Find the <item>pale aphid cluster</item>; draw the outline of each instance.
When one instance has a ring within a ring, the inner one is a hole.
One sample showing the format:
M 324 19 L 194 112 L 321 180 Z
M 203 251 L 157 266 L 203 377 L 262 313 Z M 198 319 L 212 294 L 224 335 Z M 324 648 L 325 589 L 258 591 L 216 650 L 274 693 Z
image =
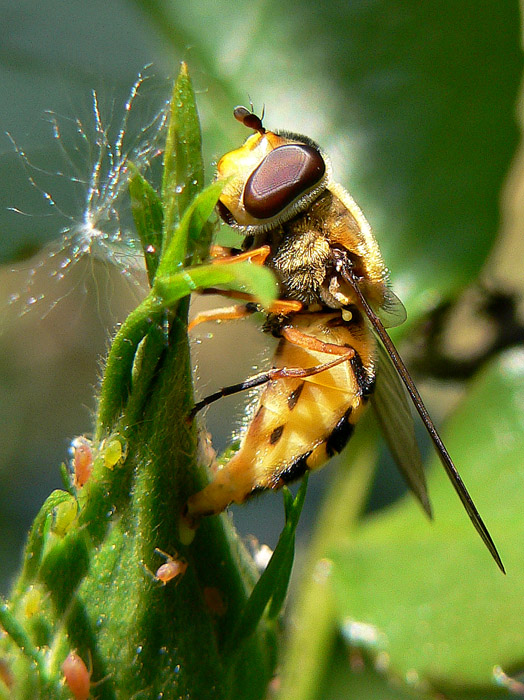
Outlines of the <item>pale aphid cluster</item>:
M 21 316 L 36 307 L 40 317 L 44 317 L 83 280 L 74 278 L 69 285 L 69 274 L 80 261 L 97 260 L 108 262 L 117 267 L 132 286 L 141 286 L 145 280 L 143 257 L 132 225 L 127 190 L 131 162 L 143 173 L 160 154 L 167 116 L 167 102 L 145 122 L 136 127 L 132 118 L 145 83 L 149 77 L 145 71 L 138 76 L 125 103 L 119 125 L 114 127 L 114 114 L 104 115 L 97 92 L 92 92 L 92 123 L 63 117 L 51 112 L 47 113 L 54 141 L 64 164 L 63 170 L 49 172 L 33 163 L 23 149 L 10 137 L 14 147 L 26 171 L 30 185 L 39 192 L 51 213 L 58 213 L 65 223 L 57 238 L 38 255 L 36 260 L 22 266 L 22 288 L 11 294 L 8 303 L 15 306 Z M 64 177 L 82 188 L 80 210 L 68 211 L 41 182 L 49 176 Z M 11 211 L 32 215 L 12 206 Z
M 91 477 L 95 464 L 96 459 L 101 458 L 106 469 L 111 470 L 115 469 L 118 465 L 123 463 L 127 454 L 127 445 L 117 433 L 103 440 L 100 444 L 96 444 L 85 436 L 78 436 L 73 439 L 69 449 L 71 456 L 69 468 L 71 476 L 71 482 L 77 492 L 84 487 Z

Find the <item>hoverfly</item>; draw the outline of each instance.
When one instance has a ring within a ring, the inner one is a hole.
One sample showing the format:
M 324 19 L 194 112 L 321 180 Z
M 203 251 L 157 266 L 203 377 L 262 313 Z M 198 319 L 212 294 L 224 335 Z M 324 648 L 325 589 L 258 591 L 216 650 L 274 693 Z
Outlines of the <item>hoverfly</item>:
M 240 148 L 225 154 L 217 164 L 217 180 L 227 179 L 216 208 L 224 221 L 245 236 L 241 250 L 215 250 L 229 261 L 248 259 L 273 269 L 280 286 L 280 296 L 267 313 L 264 330 L 279 338 L 273 369 L 211 395 L 196 405 L 193 414 L 221 396 L 265 383 L 251 420 L 244 433 L 238 450 L 224 467 L 216 469 L 211 483 L 188 499 L 186 511 L 191 520 L 223 511 L 231 502 L 242 503 L 252 495 L 267 489 L 276 489 L 323 465 L 332 455 L 342 450 L 370 399 L 394 457 L 406 481 L 430 517 L 431 511 L 420 454 L 417 448 L 406 389 L 433 442 L 442 463 L 471 520 L 499 567 L 504 571 L 497 549 L 442 441 L 405 366 L 385 328 L 404 322 L 405 309 L 389 288 L 387 271 L 369 224 L 348 192 L 332 179 L 330 161 L 315 142 L 305 136 L 283 131 L 266 131 L 260 117 L 243 107 L 236 107 L 234 117 L 254 131 Z M 258 309 L 249 295 L 212 290 L 242 300 L 242 304 L 197 315 L 191 326 L 204 321 L 244 318 Z

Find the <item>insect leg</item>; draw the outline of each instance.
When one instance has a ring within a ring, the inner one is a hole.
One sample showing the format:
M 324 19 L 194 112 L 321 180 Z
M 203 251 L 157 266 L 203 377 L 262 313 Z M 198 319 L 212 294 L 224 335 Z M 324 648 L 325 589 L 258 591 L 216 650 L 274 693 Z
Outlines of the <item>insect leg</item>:
M 235 255 L 235 248 L 227 247 L 219 245 L 211 245 L 209 252 L 209 257 L 214 260 L 220 258 L 231 257 Z
M 213 264 L 219 264 L 241 262 L 249 261 L 255 264 L 262 265 L 264 264 L 270 252 L 270 246 L 266 245 L 242 253 L 230 255 L 224 254 L 229 250 L 217 245 L 216 250 L 212 250 Z M 217 254 L 215 258 L 215 253 Z
M 215 295 L 224 296 L 229 298 L 241 300 L 256 307 L 257 303 L 256 297 L 248 293 L 234 290 L 225 290 L 217 288 L 204 288 L 197 293 L 204 295 Z M 288 315 L 300 311 L 304 305 L 300 302 L 295 300 L 275 300 L 265 312 L 282 315 Z M 257 309 L 255 308 L 248 313 L 254 313 Z M 226 319 L 216 319 L 219 320 L 228 320 Z M 216 320 L 212 318 L 208 320 Z M 242 315 L 237 318 L 242 318 Z
M 324 342 L 310 335 L 304 333 L 291 326 L 286 326 L 282 329 L 281 334 L 288 342 L 308 350 L 316 352 L 322 352 L 328 354 L 342 355 L 346 359 L 351 359 L 355 354 L 353 349 L 336 344 Z M 329 368 L 326 365 L 325 369 Z M 321 369 L 317 371 L 323 371 Z
M 191 321 L 188 326 L 188 330 L 190 331 L 198 325 L 204 322 L 213 321 L 220 321 L 235 320 L 247 317 L 254 312 L 247 305 L 234 305 L 229 307 L 224 307 L 201 312 L 196 315 Z
M 339 346 L 333 346 L 340 350 L 344 349 L 344 354 L 336 353 L 340 356 L 329 362 L 314 366 L 306 369 L 302 368 L 275 368 L 268 371 L 253 376 L 237 384 L 224 387 L 213 393 L 196 403 L 188 417 L 189 421 L 193 420 L 196 414 L 205 407 L 218 400 L 226 396 L 232 395 L 267 383 L 271 381 L 286 378 L 305 378 L 314 375 L 332 368 L 350 359 L 354 356 L 354 351 L 352 348 L 342 348 Z M 327 350 L 319 350 L 315 348 L 317 351 L 326 352 L 331 352 Z M 329 344 L 320 343 L 324 346 Z

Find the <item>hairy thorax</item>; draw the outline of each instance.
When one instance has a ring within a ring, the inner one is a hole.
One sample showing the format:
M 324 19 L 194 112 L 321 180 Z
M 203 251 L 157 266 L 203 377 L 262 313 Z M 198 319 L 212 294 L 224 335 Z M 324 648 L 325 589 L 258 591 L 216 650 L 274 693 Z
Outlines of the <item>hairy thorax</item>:
M 254 246 L 270 244 L 271 253 L 266 263 L 275 273 L 280 283 L 282 298 L 298 300 L 307 306 L 320 304 L 325 307 L 338 308 L 347 305 L 333 294 L 333 289 L 338 287 L 338 275 L 334 265 L 333 248 L 347 256 L 358 275 L 364 278 L 374 290 L 374 295 L 380 302 L 385 288 L 385 274 L 381 261 L 378 269 L 368 269 L 369 250 L 362 239 L 360 224 L 340 199 L 329 190 L 325 190 L 308 210 L 268 233 L 257 235 Z M 350 291 L 348 302 L 353 302 Z

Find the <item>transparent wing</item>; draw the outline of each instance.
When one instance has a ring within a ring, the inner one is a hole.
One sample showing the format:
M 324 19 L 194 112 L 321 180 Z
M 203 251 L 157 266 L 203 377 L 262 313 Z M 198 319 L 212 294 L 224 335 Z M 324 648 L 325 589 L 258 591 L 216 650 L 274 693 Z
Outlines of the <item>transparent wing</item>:
M 409 373 L 394 344 L 388 334 L 382 322 L 366 299 L 359 285 L 359 280 L 355 275 L 350 260 L 333 251 L 337 269 L 348 283 L 352 286 L 359 303 L 372 325 L 375 333 L 381 342 L 400 378 L 407 390 L 418 413 L 432 440 L 441 462 L 472 523 L 500 569 L 505 574 L 505 570 L 495 545 L 487 529 L 436 428 Z
M 401 300 L 389 289 L 387 289 L 385 301 L 381 307 L 377 310 L 377 314 L 385 327 L 388 328 L 396 327 L 402 325 L 405 321 L 407 317 L 407 312 Z
M 413 492 L 430 518 L 432 513 L 420 451 L 416 440 L 413 420 L 410 408 L 410 402 L 408 394 L 388 354 L 379 340 L 378 342 L 378 363 L 376 387 L 371 401 L 383 434 L 394 459 L 408 486 Z

